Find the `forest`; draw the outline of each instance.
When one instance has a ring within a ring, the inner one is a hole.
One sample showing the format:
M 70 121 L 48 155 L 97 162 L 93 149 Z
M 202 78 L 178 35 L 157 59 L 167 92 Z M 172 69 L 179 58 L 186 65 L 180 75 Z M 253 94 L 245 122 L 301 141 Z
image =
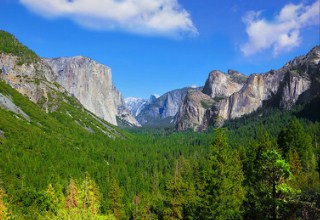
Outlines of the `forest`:
M 249 115 L 229 121 L 219 128 L 210 128 L 205 132 L 184 131 L 179 133 L 173 129 L 120 128 L 100 122 L 80 105 L 74 98 L 59 92 L 49 101 L 56 106 L 55 111 L 47 113 L 37 105 L 0 80 L 0 95 L 8 97 L 31 118 L 28 120 L 13 112 L 0 107 L 0 219 L 133 219 L 302 219 L 320 219 L 320 100 L 316 99 L 305 105 L 297 106 L 289 111 L 270 108 L 261 109 Z M 20 57 L 20 63 L 34 62 L 40 58 L 11 38 L 0 35 L 0 50 Z
M 24 120 L 18 120 L 13 113 L 0 108 L 0 160 L 1 176 L 0 213 L 1 219 L 318 219 L 320 198 L 319 163 L 320 123 L 316 120 L 318 112 L 312 112 L 308 106 L 299 106 L 291 111 L 282 111 L 273 109 L 263 110 L 227 123 L 220 129 L 211 128 L 206 132 L 199 133 L 191 131 L 177 132 L 171 129 L 154 130 L 150 129 L 121 130 L 121 138 L 111 139 L 101 132 L 90 133 L 61 113 L 67 110 L 73 114 L 82 117 L 81 111 L 77 112 L 68 105 L 60 105 L 61 110 L 48 114 L 13 89 L 1 82 L 1 93 L 8 93 L 32 118 L 31 124 Z

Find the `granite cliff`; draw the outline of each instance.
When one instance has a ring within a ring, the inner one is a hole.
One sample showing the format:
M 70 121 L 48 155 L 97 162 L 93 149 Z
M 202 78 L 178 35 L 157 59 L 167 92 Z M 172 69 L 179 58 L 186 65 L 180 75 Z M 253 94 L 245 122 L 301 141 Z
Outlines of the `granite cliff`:
M 125 103 L 121 94 L 113 84 L 112 81 L 111 69 L 88 58 L 80 56 L 75 57 L 62 58 L 48 59 L 43 59 L 44 63 L 51 67 L 58 83 L 62 86 L 70 93 L 79 100 L 84 107 L 99 117 L 102 118 L 112 124 L 117 125 L 117 116 L 120 117 L 134 125 L 139 126 L 139 124 L 125 107 Z
M 170 91 L 158 97 L 153 95 L 151 95 L 149 100 L 134 99 L 131 98 L 131 102 L 127 101 L 127 107 L 134 110 L 133 106 L 137 106 L 139 107 L 135 112 L 135 116 L 139 123 L 144 126 L 159 127 L 163 127 L 174 126 L 175 122 L 175 117 L 178 111 L 181 104 L 185 98 L 188 91 L 191 90 L 199 90 L 199 88 L 186 87 L 181 89 Z M 137 102 L 133 101 L 136 100 Z
M 181 106 L 177 115 L 176 122 L 176 128 L 179 130 L 191 129 L 198 130 L 203 130 L 207 128 L 209 124 L 217 126 L 222 125 L 224 121 L 240 117 L 246 114 L 250 114 L 262 107 L 274 107 L 284 109 L 291 109 L 294 105 L 307 103 L 316 97 L 320 96 L 320 47 L 316 46 L 307 55 L 298 57 L 289 62 L 278 70 L 272 70 L 266 73 L 260 74 L 251 74 L 248 78 L 241 74 L 235 71 L 229 71 L 227 75 L 219 71 L 214 71 L 210 73 L 202 93 L 204 94 L 188 95 Z M 203 102 L 213 104 L 203 109 Z

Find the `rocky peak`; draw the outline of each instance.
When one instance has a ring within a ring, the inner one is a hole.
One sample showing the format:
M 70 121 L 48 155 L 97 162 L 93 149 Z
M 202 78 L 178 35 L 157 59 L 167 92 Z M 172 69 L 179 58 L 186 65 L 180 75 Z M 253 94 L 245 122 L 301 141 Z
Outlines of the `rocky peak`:
M 210 72 L 208 78 L 205 83 L 205 85 L 202 91 L 203 93 L 208 95 L 213 98 L 215 97 L 222 98 L 228 97 L 232 94 L 238 91 L 242 88 L 243 84 L 243 78 L 247 78 L 245 76 L 235 71 L 229 70 L 228 73 L 230 74 L 226 74 L 220 71 L 216 70 Z
M 201 110 L 201 99 L 208 101 L 208 97 L 204 97 L 200 94 L 195 98 L 192 96 L 187 95 L 185 100 L 179 111 L 177 120 L 176 127 L 181 130 L 189 128 L 193 128 L 197 130 L 206 128 L 209 122 L 213 125 L 221 125 L 226 120 L 240 117 L 246 114 L 250 114 L 259 108 L 270 106 L 285 109 L 291 109 L 294 105 L 307 103 L 313 99 L 320 96 L 320 46 L 316 46 L 308 53 L 304 56 L 297 57 L 278 70 L 270 70 L 269 72 L 261 74 L 251 74 L 248 78 L 235 70 L 229 70 L 228 74 L 218 71 L 212 71 L 209 75 L 204 87 L 203 92 L 213 98 L 212 106 L 206 109 L 206 111 Z
M 208 127 L 211 122 L 213 112 L 212 108 L 214 101 L 211 97 L 203 93 L 199 90 L 188 90 L 188 91 L 184 100 L 180 107 L 175 119 L 176 123 L 176 129 L 181 130 L 192 129 L 198 131 L 204 130 Z
M 188 90 L 200 90 L 197 88 L 185 87 L 187 88 L 178 89 L 168 92 L 160 96 L 151 95 L 149 101 L 142 107 L 140 112 L 136 117 L 140 124 L 147 126 L 158 126 L 159 124 L 164 127 L 173 126 L 174 122 L 174 118 L 179 110 L 179 108 L 185 97 Z
M 320 67 L 319 63 L 320 57 L 320 47 L 317 46 L 304 56 L 298 57 L 289 62 L 281 68 L 277 70 L 270 70 L 269 72 L 262 74 L 252 74 L 243 88 L 229 97 L 216 104 L 218 111 L 218 117 L 224 120 L 240 117 L 245 114 L 248 114 L 256 110 L 261 107 L 268 105 L 284 109 L 289 109 L 297 103 L 305 103 L 309 101 L 320 94 L 320 80 L 318 76 L 320 75 Z
M 39 59 L 34 60 L 30 62 L 21 63 L 21 58 L 11 54 L 0 53 L 0 79 L 1 79 L 15 89 L 20 93 L 26 96 L 33 102 L 37 104 L 41 107 L 48 112 L 50 111 L 54 111 L 56 107 L 52 102 L 51 104 L 48 96 L 55 97 L 55 91 L 65 92 L 64 88 L 58 88 L 54 83 L 56 78 L 51 68 Z
M 147 106 L 148 102 L 146 99 L 133 97 L 129 97 L 124 99 L 126 107 L 131 113 L 134 117 L 138 116 L 145 106 L 146 104 Z
M 150 95 L 148 103 L 151 104 L 155 102 L 156 102 L 156 101 L 160 96 L 156 94 L 151 94 L 153 95 Z

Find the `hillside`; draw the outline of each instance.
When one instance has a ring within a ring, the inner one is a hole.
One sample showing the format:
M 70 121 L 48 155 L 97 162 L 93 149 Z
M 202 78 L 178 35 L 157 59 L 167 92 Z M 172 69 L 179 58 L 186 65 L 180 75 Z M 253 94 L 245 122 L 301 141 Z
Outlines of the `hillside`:
M 249 114 L 226 121 L 222 128 L 216 129 L 210 126 L 211 120 L 202 120 L 205 132 L 195 132 L 191 129 L 179 133 L 174 128 L 156 129 L 138 128 L 125 131 L 96 116 L 85 108 L 67 89 L 57 83 L 57 77 L 52 68 L 37 58 L 24 60 L 14 52 L 15 48 L 0 52 L 0 219 L 121 219 L 320 219 L 320 147 L 320 120 L 318 90 L 318 84 L 314 84 L 306 102 L 298 102 L 289 109 L 279 108 L 275 105 L 262 106 Z M 177 111 L 174 101 L 180 102 L 185 95 L 185 101 L 180 109 L 193 104 L 195 108 L 186 108 L 192 113 L 198 114 L 196 120 L 200 121 L 199 114 L 205 114 L 215 102 L 224 100 L 225 96 L 214 100 L 211 94 L 228 94 L 227 88 L 216 90 L 212 87 L 216 74 L 238 90 L 245 81 L 245 77 L 234 71 L 228 76 L 216 71 L 206 85 L 206 91 L 210 91 L 211 95 L 207 95 L 198 89 L 177 91 L 154 100 L 154 107 L 158 120 L 161 115 L 167 116 Z M 12 35 L 5 33 L 10 42 L 15 42 L 8 48 L 15 47 L 27 54 L 35 54 L 17 41 Z M 132 128 L 133 125 L 118 117 L 118 124 Z M 304 72 L 295 75 L 299 78 L 305 76 Z M 314 71 L 311 75 L 317 78 L 318 71 Z M 167 107 L 166 111 L 158 112 L 162 107 Z M 202 107 L 196 111 L 196 105 Z M 284 83 L 282 88 L 288 87 Z

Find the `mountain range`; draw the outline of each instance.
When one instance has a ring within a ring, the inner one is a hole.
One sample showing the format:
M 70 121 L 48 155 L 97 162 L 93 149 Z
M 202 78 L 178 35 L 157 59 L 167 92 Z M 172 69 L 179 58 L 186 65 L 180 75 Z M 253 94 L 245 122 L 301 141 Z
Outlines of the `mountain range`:
M 4 45 L 0 54 L 0 79 L 46 111 L 53 112 L 58 109 L 57 100 L 61 100 L 61 94 L 74 98 L 91 114 L 113 125 L 125 124 L 132 127 L 144 126 L 149 127 L 174 127 L 178 130 L 205 130 L 210 126 L 220 126 L 227 120 L 241 117 L 264 107 L 273 107 L 287 110 L 298 104 L 304 104 L 309 102 L 313 99 L 320 96 L 320 46 L 316 46 L 308 54 L 296 58 L 289 62 L 279 69 L 260 74 L 252 74 L 247 76 L 231 69 L 226 73 L 217 70 L 211 71 L 203 87 L 196 88 L 187 87 L 170 91 L 160 96 L 152 95 L 149 100 L 133 97 L 124 99 L 120 91 L 113 85 L 111 72 L 110 68 L 91 59 L 81 56 L 62 58 L 40 58 L 33 52 L 23 45 L 9 33 L 1 30 L 2 41 L 12 42 L 14 46 L 8 49 Z M 10 98 L 0 94 L 0 106 L 21 115 L 27 119 L 27 115 L 23 114 L 21 110 L 10 102 Z

